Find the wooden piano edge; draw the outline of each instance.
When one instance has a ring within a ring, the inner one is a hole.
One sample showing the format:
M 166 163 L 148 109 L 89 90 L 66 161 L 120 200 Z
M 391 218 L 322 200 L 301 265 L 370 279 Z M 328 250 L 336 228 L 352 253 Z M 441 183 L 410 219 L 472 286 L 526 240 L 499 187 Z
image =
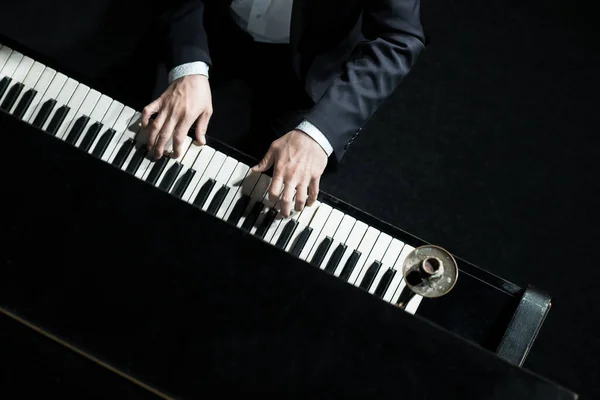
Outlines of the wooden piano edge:
M 154 387 L 147 383 L 116 367 L 109 362 L 98 357 L 58 336 L 40 325 L 20 315 L 14 311 L 0 305 L 0 318 L 5 317 L 17 323 L 39 335 L 45 339 L 58 345 L 64 347 L 67 352 L 73 353 L 121 378 L 160 398 L 167 400 L 174 400 L 175 398 L 164 391 Z

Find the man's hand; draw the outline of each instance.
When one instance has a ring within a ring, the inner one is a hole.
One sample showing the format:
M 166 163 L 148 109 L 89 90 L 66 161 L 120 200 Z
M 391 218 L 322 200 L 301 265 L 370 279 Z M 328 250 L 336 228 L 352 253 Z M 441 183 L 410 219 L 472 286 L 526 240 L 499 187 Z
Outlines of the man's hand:
M 269 200 L 275 202 L 281 197 L 280 206 L 280 212 L 283 217 L 287 217 L 291 214 L 292 202 L 295 193 L 295 211 L 301 211 L 305 205 L 311 206 L 316 200 L 318 195 L 320 178 L 326 167 L 328 158 L 326 153 L 318 143 L 305 133 L 299 130 L 293 130 L 273 142 L 263 159 L 252 170 L 256 172 L 264 172 L 274 165 L 274 170 L 269 191 Z
M 161 96 L 143 109 L 142 116 L 142 125 L 144 129 L 150 129 L 147 144 L 148 151 L 153 152 L 156 159 L 160 159 L 164 153 L 166 145 L 171 137 L 173 137 L 173 157 L 178 158 L 182 152 L 182 145 L 192 124 L 197 120 L 196 127 L 196 139 L 201 144 L 205 144 L 205 136 L 209 120 L 212 114 L 212 100 L 209 82 L 207 77 L 202 75 L 188 75 L 173 81 Z M 153 114 L 157 114 L 154 120 L 149 120 Z

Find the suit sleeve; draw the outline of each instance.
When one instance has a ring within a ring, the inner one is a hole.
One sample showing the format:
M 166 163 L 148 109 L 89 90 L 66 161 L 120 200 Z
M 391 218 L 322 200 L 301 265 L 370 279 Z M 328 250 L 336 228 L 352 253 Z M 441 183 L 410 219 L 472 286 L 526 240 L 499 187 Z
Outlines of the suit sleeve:
M 334 81 L 305 117 L 325 135 L 334 148 L 335 158 L 339 161 L 352 141 L 378 107 L 399 85 L 402 80 L 409 72 L 425 45 L 424 35 L 420 20 L 419 0 L 369 0 L 363 15 L 363 34 L 366 39 L 357 46 L 349 59 L 344 65 L 342 73 Z
M 204 25 L 204 14 L 205 2 L 202 0 L 170 0 L 171 4 L 167 8 L 160 16 L 159 21 L 161 45 L 167 70 L 171 70 L 176 67 L 184 64 L 201 61 L 210 66 L 211 62 L 209 51 L 206 31 Z

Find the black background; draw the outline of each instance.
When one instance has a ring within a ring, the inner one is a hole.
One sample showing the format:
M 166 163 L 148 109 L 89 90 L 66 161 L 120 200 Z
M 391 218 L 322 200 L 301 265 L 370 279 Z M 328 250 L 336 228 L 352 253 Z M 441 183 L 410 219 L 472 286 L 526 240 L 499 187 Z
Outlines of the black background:
M 346 156 L 337 173 L 323 177 L 322 189 L 419 237 L 442 246 L 481 267 L 521 285 L 534 284 L 549 291 L 554 298 L 552 310 L 524 366 L 573 390 L 588 398 L 599 397 L 600 336 L 594 329 L 600 322 L 597 297 L 599 277 L 595 243 L 598 221 L 595 211 L 598 109 L 597 90 L 599 53 L 595 45 L 598 40 L 597 17 L 578 2 L 422 0 L 422 21 L 432 41 L 400 88 L 371 120 Z M 133 53 L 149 27 L 155 12 L 147 2 L 102 0 L 93 2 L 60 1 L 52 2 L 30 1 L 4 2 L 0 14 L 0 32 L 55 60 L 58 64 L 97 83 L 96 88 L 133 106 L 142 105 L 130 88 L 121 84 L 127 78 L 113 75 L 122 65 L 136 62 Z

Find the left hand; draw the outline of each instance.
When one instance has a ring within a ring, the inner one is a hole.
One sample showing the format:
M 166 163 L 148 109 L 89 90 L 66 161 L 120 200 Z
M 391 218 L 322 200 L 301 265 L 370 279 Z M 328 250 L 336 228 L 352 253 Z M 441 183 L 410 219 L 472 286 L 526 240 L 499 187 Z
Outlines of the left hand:
M 326 153 L 320 145 L 307 134 L 299 130 L 292 130 L 272 143 L 269 149 L 263 158 L 252 170 L 256 172 L 264 172 L 274 165 L 274 169 L 269 192 L 269 200 L 275 202 L 281 197 L 280 206 L 280 212 L 283 217 L 287 217 L 291 214 L 292 202 L 295 193 L 295 211 L 301 211 L 305 205 L 311 206 L 316 201 L 319 190 L 320 178 L 326 167 L 328 158 Z

